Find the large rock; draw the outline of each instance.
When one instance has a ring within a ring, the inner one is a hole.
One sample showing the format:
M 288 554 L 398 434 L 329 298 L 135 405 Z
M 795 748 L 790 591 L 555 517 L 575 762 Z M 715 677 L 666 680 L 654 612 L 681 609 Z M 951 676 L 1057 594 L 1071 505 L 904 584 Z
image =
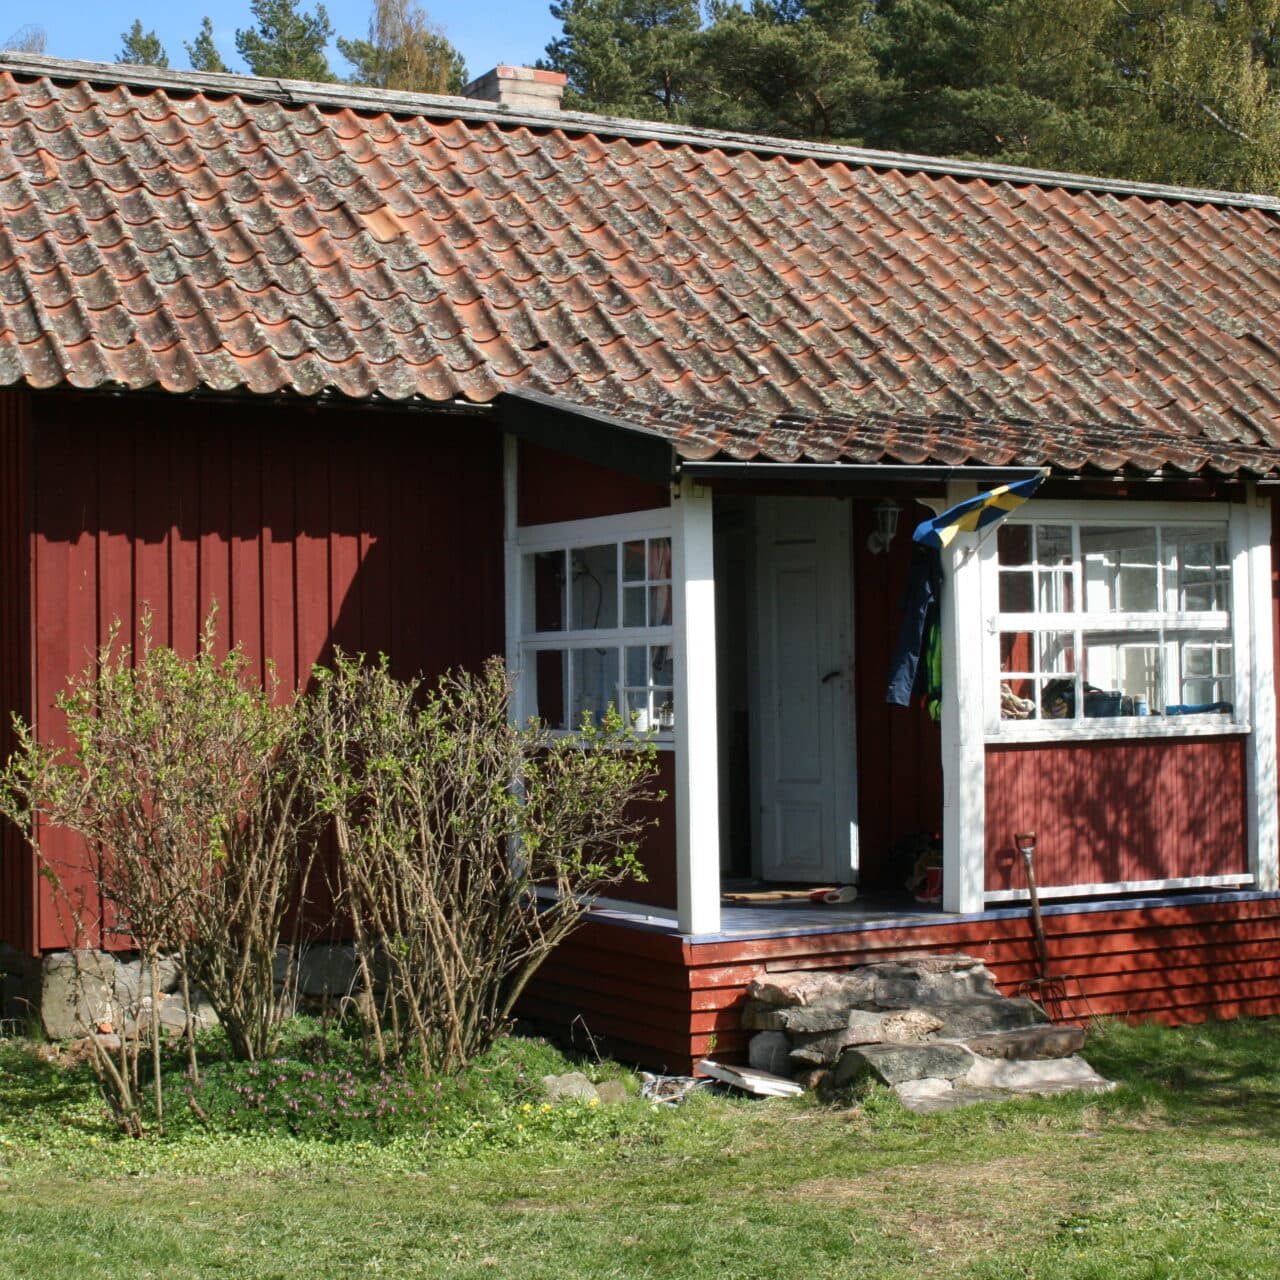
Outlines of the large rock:
M 784 1031 L 797 1034 L 825 1033 L 841 1030 L 849 1024 L 850 1010 L 843 1006 L 813 1006 L 777 1007 L 754 1003 L 747 1006 L 743 1016 L 744 1029 L 764 1031 Z
M 748 1045 L 748 1059 L 750 1067 L 776 1075 L 788 1075 L 790 1071 L 790 1056 L 791 1046 L 787 1035 L 779 1031 L 763 1031 L 753 1036 Z
M 793 1065 L 815 1066 L 834 1065 L 847 1047 L 878 1043 L 883 1040 L 882 1027 L 884 1014 L 854 1010 L 847 1015 L 847 1025 L 837 1031 L 789 1035 Z
M 941 1040 L 967 1040 L 971 1037 L 994 1032 L 1010 1031 L 1047 1023 L 1048 1017 L 1044 1010 L 1033 1001 L 1023 998 L 1008 998 L 996 996 L 954 1004 L 935 1011 L 943 1021 L 932 1037 Z
M 876 977 L 866 969 L 845 973 L 820 972 L 804 970 L 770 974 L 752 981 L 747 992 L 748 1000 L 771 1007 L 792 1007 L 853 1008 L 870 1001 L 874 995 Z
M 283 985 L 290 976 L 298 994 L 306 997 L 339 999 L 354 993 L 360 982 L 358 955 L 355 946 L 315 944 L 305 948 L 295 956 L 293 974 L 289 974 L 289 954 L 286 948 L 279 948 L 274 965 L 274 977 L 277 985 Z
M 893 1091 L 905 1108 L 917 1114 L 934 1114 L 981 1102 L 1002 1101 L 1007 1099 L 1009 1095 L 997 1089 L 982 1089 L 959 1086 L 951 1080 L 935 1078 L 926 1078 L 901 1083 L 893 1087 Z
M 963 1076 L 973 1068 L 975 1057 L 963 1045 L 944 1043 L 925 1043 L 916 1045 L 871 1045 L 849 1048 L 842 1056 L 836 1069 L 834 1083 L 838 1087 L 869 1078 L 890 1086 L 929 1077 L 951 1080 Z
M 1030 1061 L 977 1057 L 968 1071 L 956 1079 L 957 1085 L 983 1089 L 999 1089 L 1015 1093 L 1049 1095 L 1078 1090 L 1101 1092 L 1114 1088 L 1114 1083 L 1105 1079 L 1079 1056 L 1069 1058 Z
M 587 1101 L 599 1100 L 598 1088 L 581 1072 L 572 1072 L 559 1075 L 545 1075 L 542 1081 L 546 1095 L 550 1101 L 555 1102 L 567 1099 Z
M 1078 1052 L 1085 1043 L 1086 1033 L 1082 1027 L 1045 1024 L 1006 1031 L 989 1033 L 968 1038 L 963 1043 L 979 1057 L 1034 1060 L 1070 1057 Z
M 876 966 L 874 995 L 875 1003 L 882 1008 L 903 1008 L 964 1003 L 980 998 L 998 998 L 999 994 L 991 974 L 982 964 L 974 962 L 966 966 L 939 967 L 936 962 L 931 965 L 927 956 L 918 962 L 887 963 Z
M 47 1038 L 56 1041 L 68 1040 L 96 1032 L 101 1025 L 113 1025 L 116 1018 L 115 991 L 115 960 L 109 953 L 82 949 L 78 952 L 60 952 L 47 956 L 42 965 L 40 999 L 42 1024 Z
M 144 999 L 149 999 L 151 995 L 151 981 L 149 968 L 140 957 L 115 958 L 115 993 L 118 1004 L 127 1021 L 133 1017 Z M 161 994 L 169 994 L 178 989 L 181 983 L 181 966 L 177 956 L 161 956 L 157 964 L 157 972 Z

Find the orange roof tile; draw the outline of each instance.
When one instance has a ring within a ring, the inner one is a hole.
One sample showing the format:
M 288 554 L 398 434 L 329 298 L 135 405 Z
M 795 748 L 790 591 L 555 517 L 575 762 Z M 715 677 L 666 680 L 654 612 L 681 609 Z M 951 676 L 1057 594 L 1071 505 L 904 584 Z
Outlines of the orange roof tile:
M 490 104 L 225 76 L 196 75 L 0 55 L 0 384 L 150 387 L 490 402 L 503 392 L 548 397 L 664 435 L 685 458 L 895 461 L 1273 473 L 1280 465 L 1280 206 L 1278 202 L 694 131 L 566 113 L 516 116 Z

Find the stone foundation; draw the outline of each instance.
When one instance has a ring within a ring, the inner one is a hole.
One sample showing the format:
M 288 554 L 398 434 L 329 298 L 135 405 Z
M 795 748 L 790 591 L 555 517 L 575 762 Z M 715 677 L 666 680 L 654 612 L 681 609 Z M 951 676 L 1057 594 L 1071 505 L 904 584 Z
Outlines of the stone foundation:
M 37 960 L 16 956 L 14 978 L 4 978 L 5 955 L 0 951 L 0 980 L 13 983 L 17 996 L 13 1018 L 28 1022 L 38 1014 L 45 1035 L 52 1041 L 72 1040 L 107 1028 L 129 1035 L 148 1025 L 151 1014 L 151 982 L 138 953 L 82 950 L 53 952 Z M 289 983 L 293 1005 L 302 1012 L 335 1009 L 348 999 L 361 995 L 357 951 L 351 944 L 315 944 L 301 948 L 291 968 L 287 948 L 280 948 L 273 971 L 278 993 Z M 181 971 L 176 957 L 164 957 L 159 966 L 161 997 L 159 1016 L 161 1026 L 177 1034 L 185 1027 L 186 1013 L 181 990 Z M 199 991 L 191 991 L 197 1028 L 216 1024 L 217 1016 Z
M 1051 1025 L 1043 1009 L 1031 1000 L 1002 997 L 986 967 L 972 957 L 956 955 L 881 962 L 842 973 L 806 971 L 772 974 L 751 983 L 743 1026 L 757 1032 L 749 1044 L 750 1065 L 820 1091 L 835 1092 L 869 1080 L 889 1086 L 912 1111 L 933 1111 L 1019 1093 L 1050 1094 L 1074 1089 L 1101 1090 L 1112 1087 L 1078 1055 L 1086 1037 L 1083 1028 Z

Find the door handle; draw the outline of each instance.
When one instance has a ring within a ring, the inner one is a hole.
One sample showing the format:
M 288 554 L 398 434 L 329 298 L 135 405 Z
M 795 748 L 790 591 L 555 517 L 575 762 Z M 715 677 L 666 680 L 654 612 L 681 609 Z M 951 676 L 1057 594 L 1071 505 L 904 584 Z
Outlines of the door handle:
M 825 684 L 838 677 L 843 674 L 843 668 L 838 668 L 829 672 L 821 679 L 821 683 Z

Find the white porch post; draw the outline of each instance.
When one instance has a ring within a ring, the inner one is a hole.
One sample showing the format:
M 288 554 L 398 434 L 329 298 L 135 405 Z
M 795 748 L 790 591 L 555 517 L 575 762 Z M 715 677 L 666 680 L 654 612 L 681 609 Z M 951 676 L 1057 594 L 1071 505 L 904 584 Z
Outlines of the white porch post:
M 974 534 L 961 534 L 942 555 L 943 580 L 941 612 L 942 692 L 941 727 L 943 775 L 943 906 L 946 911 L 968 913 L 983 910 L 985 881 L 985 789 L 984 716 L 982 690 L 983 635 L 980 560 Z M 977 493 L 973 484 L 948 484 L 947 507 Z
M 716 652 L 712 499 L 710 491 L 683 477 L 672 500 L 674 668 L 678 927 L 682 933 L 711 933 L 720 928 L 720 879 L 716 688 Z
M 1255 485 L 1251 485 L 1246 507 L 1246 525 L 1249 609 L 1236 625 L 1249 627 L 1249 714 L 1252 730 L 1247 743 L 1247 803 L 1250 870 L 1254 876 L 1256 888 L 1266 891 L 1280 890 L 1280 833 L 1277 810 L 1277 736 L 1273 649 L 1272 596 L 1271 497 L 1259 495 Z

